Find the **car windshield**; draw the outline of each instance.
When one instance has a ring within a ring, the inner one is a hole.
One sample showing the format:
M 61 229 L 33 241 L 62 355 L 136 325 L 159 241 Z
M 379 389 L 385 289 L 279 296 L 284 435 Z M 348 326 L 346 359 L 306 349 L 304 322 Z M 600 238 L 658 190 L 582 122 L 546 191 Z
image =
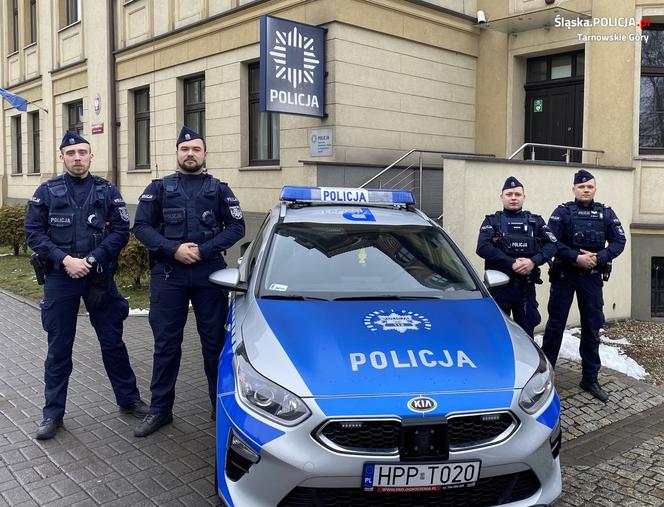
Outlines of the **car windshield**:
M 397 225 L 378 225 L 287 223 L 276 226 L 259 292 L 259 297 L 275 299 L 324 299 L 328 300 L 361 299 L 462 299 L 483 297 L 467 269 L 442 232 L 433 226 Z

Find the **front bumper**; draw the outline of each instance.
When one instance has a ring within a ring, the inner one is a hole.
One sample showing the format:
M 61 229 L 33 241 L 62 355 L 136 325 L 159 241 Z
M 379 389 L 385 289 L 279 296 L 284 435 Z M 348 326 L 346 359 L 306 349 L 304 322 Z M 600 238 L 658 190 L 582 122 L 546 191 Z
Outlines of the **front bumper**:
M 228 506 L 276 507 L 290 507 L 304 505 L 392 505 L 389 494 L 361 491 L 363 465 L 367 462 L 398 462 L 398 456 L 349 455 L 326 448 L 311 436 L 327 418 L 314 400 L 306 400 L 314 415 L 295 428 L 279 427 L 240 406 L 232 393 L 219 396 L 217 426 L 218 492 Z M 505 505 L 516 506 L 552 503 L 559 495 L 562 489 L 560 466 L 557 450 L 559 443 L 559 401 L 555 392 L 547 405 L 534 415 L 527 415 L 519 409 L 514 395 L 510 410 L 519 420 L 519 426 L 505 441 L 484 447 L 450 453 L 449 460 L 481 459 L 482 463 L 479 481 L 474 487 L 438 492 L 442 499 L 440 505 L 456 504 Z M 244 462 L 248 471 L 226 470 L 229 462 L 228 443 L 231 429 L 260 457 L 256 463 Z M 410 504 L 417 505 L 423 498 L 421 493 L 398 493 L 399 499 L 409 498 Z

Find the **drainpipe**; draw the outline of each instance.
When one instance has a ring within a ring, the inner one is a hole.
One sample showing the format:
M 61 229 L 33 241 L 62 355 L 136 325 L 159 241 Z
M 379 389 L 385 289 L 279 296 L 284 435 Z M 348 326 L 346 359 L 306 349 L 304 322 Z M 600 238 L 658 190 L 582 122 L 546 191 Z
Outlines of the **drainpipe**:
M 115 47 L 115 23 L 114 0 L 107 0 L 108 18 L 108 72 L 110 84 L 109 99 L 109 118 L 110 150 L 111 176 L 111 180 L 114 185 L 118 186 L 117 143 L 117 129 L 116 120 L 117 116 L 116 105 L 116 76 L 115 57 L 114 53 Z

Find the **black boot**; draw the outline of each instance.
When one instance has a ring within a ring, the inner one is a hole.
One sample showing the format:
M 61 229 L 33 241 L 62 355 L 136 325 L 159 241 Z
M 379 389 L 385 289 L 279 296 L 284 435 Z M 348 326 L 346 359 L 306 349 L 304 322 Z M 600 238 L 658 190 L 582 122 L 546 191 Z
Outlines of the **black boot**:
M 145 403 L 139 398 L 133 402 L 129 405 L 124 406 L 120 406 L 119 413 L 133 415 L 134 417 L 143 418 L 149 414 L 149 406 Z
M 36 434 L 36 439 L 40 440 L 44 440 L 53 438 L 56 434 L 58 428 L 63 426 L 63 423 L 62 419 L 45 418 L 40 424 L 37 429 Z
M 144 437 L 153 433 L 163 426 L 172 423 L 173 419 L 172 413 L 161 413 L 157 414 L 149 414 L 144 418 L 142 422 L 137 425 L 134 431 L 134 435 L 137 437 Z
M 602 402 L 606 403 L 609 397 L 607 393 L 603 390 L 597 381 L 588 381 L 582 380 L 579 385 L 583 390 L 589 393 L 594 397 Z

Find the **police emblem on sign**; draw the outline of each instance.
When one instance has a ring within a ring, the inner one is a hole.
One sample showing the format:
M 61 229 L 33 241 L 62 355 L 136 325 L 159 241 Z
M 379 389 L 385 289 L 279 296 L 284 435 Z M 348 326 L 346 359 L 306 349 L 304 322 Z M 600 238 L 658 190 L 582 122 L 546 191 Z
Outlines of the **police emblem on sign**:
M 422 325 L 427 330 L 431 330 L 431 323 L 429 319 L 420 314 L 410 311 L 402 310 L 400 311 L 390 310 L 389 313 L 383 310 L 372 312 L 365 316 L 364 321 L 364 325 L 372 331 L 396 331 L 402 334 L 412 330 L 417 332 Z
M 229 209 L 231 214 L 233 218 L 239 220 L 243 218 L 242 210 L 241 210 L 240 206 L 230 206 Z

